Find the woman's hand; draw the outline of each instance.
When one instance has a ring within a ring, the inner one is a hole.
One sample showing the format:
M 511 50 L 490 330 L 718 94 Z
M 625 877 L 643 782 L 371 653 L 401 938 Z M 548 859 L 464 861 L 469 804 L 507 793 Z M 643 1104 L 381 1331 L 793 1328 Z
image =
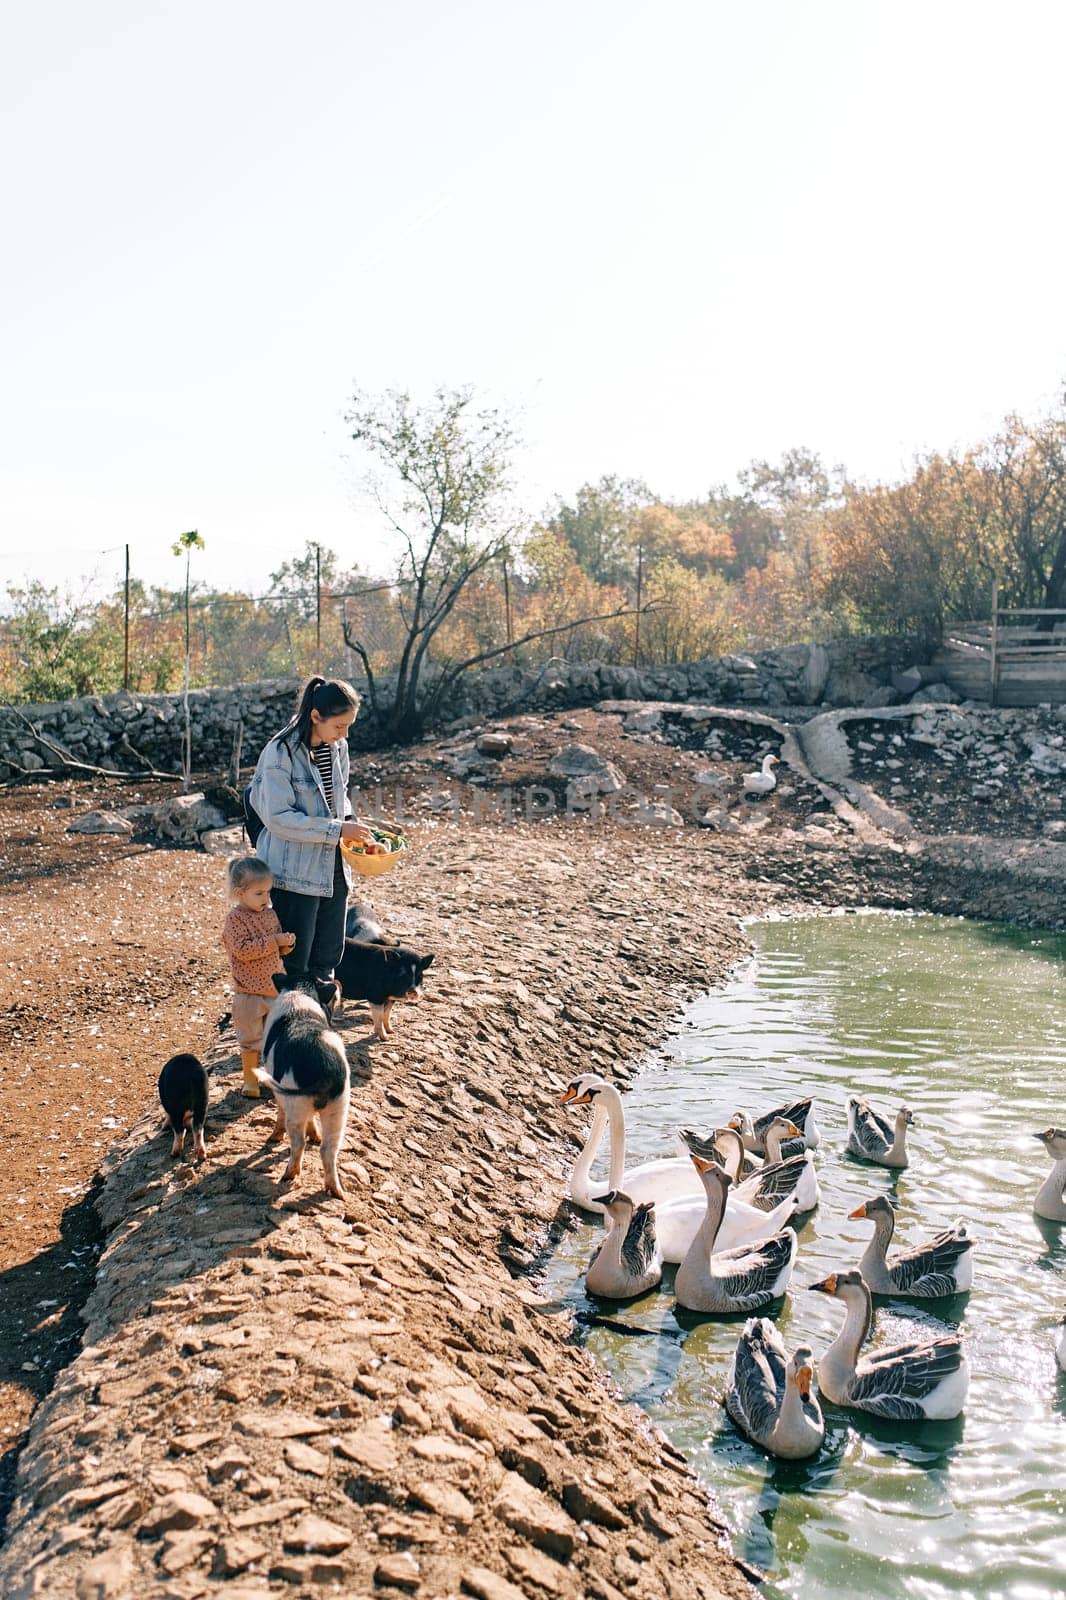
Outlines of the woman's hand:
M 374 842 L 374 836 L 370 827 L 358 822 L 349 820 L 342 823 L 341 838 L 344 842 L 367 845 Z

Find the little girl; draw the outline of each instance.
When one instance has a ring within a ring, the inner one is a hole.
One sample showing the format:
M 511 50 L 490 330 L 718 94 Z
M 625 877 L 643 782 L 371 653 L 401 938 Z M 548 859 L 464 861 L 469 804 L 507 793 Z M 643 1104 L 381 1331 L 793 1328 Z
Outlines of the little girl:
M 266 1015 L 277 996 L 272 975 L 285 969 L 279 955 L 293 951 L 296 936 L 283 931 L 269 900 L 273 881 L 269 868 L 257 857 L 235 858 L 228 863 L 227 877 L 231 906 L 223 927 L 222 941 L 230 957 L 233 988 L 231 1019 L 241 1050 L 244 1095 L 257 1099 L 261 1094 L 256 1072 L 260 1057 Z

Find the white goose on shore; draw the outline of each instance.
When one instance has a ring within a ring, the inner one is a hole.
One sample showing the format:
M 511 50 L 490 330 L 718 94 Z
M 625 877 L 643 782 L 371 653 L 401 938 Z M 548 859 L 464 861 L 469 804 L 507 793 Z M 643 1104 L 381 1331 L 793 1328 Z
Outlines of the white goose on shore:
M 870 1291 L 857 1270 L 831 1274 L 809 1288 L 840 1300 L 847 1311 L 843 1328 L 817 1365 L 820 1393 L 835 1404 L 859 1409 L 878 1416 L 902 1420 L 950 1420 L 962 1411 L 969 1387 L 969 1368 L 959 1336 L 945 1336 L 878 1349 L 863 1357 L 859 1353 L 872 1325 L 872 1303 Z
M 877 1196 L 862 1204 L 848 1214 L 850 1219 L 867 1219 L 874 1223 L 874 1234 L 859 1263 L 859 1272 L 872 1293 L 887 1295 L 897 1294 L 915 1298 L 941 1298 L 970 1290 L 973 1281 L 972 1240 L 966 1234 L 965 1226 L 958 1222 L 954 1228 L 941 1231 L 926 1243 L 898 1251 L 891 1262 L 886 1257 L 895 1230 L 896 1212 L 885 1196 Z
M 776 786 L 776 777 L 771 768 L 779 762 L 779 758 L 771 752 L 762 759 L 760 771 L 743 774 L 743 788 L 745 793 L 758 796 L 764 796 L 772 793 Z
M 1066 1316 L 1062 1320 L 1059 1338 L 1056 1349 L 1056 1358 L 1058 1367 L 1064 1372 L 1066 1372 Z
M 653 1201 L 635 1207 L 630 1195 L 620 1191 L 610 1191 L 599 1198 L 612 1225 L 587 1269 L 586 1288 L 590 1294 L 620 1300 L 632 1298 L 645 1293 L 662 1281 L 663 1257 L 657 1242 Z
M 825 1425 L 817 1399 L 810 1393 L 814 1359 L 809 1346 L 798 1346 L 790 1359 L 774 1324 L 766 1318 L 754 1318 L 745 1325 L 734 1354 L 725 1401 L 726 1411 L 741 1432 L 775 1457 L 788 1460 L 805 1459 L 817 1453 L 824 1439 Z
M 1051 1127 L 1033 1136 L 1043 1144 L 1054 1163 L 1052 1170 L 1036 1195 L 1033 1208 L 1036 1215 L 1046 1220 L 1057 1222 L 1066 1222 L 1066 1142 L 1066 1130 Z
M 758 1243 L 738 1248 L 720 1249 L 720 1239 L 730 1181 L 728 1174 L 712 1161 L 693 1155 L 692 1162 L 705 1188 L 705 1215 L 678 1270 L 675 1281 L 675 1295 L 680 1305 L 695 1312 L 726 1314 L 764 1309 L 786 1292 L 798 1246 L 797 1234 L 790 1228 L 761 1239 Z
M 906 1145 L 907 1128 L 914 1122 L 913 1114 L 903 1105 L 896 1114 L 894 1125 L 890 1123 L 866 1102 L 855 1098 L 849 1098 L 847 1105 L 848 1128 L 847 1147 L 850 1152 L 863 1159 L 891 1168 L 905 1168 L 908 1164 Z

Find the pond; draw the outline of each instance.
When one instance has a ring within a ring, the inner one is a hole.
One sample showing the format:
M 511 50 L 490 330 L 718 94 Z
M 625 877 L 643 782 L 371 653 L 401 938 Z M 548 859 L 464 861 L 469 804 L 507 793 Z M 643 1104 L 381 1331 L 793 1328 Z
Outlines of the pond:
M 827 1425 L 823 1450 L 811 1463 L 775 1463 L 738 1435 L 719 1404 L 741 1322 L 700 1318 L 676 1307 L 669 1285 L 621 1308 L 585 1296 L 582 1275 L 601 1230 L 585 1223 L 565 1239 L 548 1270 L 545 1288 L 580 1314 L 603 1313 L 649 1335 L 631 1337 L 590 1324 L 581 1335 L 628 1399 L 643 1406 L 714 1492 L 729 1523 L 737 1553 L 769 1573 L 766 1596 L 1034 1599 L 1063 1595 L 1066 1566 L 1066 1384 L 1053 1358 L 1057 1327 L 1066 1311 L 1066 1228 L 1034 1219 L 1031 1202 L 1050 1165 L 1032 1132 L 1066 1119 L 1066 937 L 928 915 L 869 914 L 777 921 L 752 928 L 757 953 L 726 987 L 689 1006 L 681 1029 L 626 1097 L 629 1162 L 671 1153 L 675 1127 L 721 1125 L 738 1106 L 757 1113 L 812 1092 L 823 1137 L 816 1157 L 822 1205 L 804 1223 L 791 1291 L 776 1319 L 788 1348 L 807 1341 L 818 1357 L 842 1325 L 842 1307 L 803 1288 L 833 1270 L 856 1265 L 872 1228 L 846 1214 L 874 1194 L 887 1194 L 898 1210 L 896 1246 L 916 1243 L 961 1217 L 976 1240 L 973 1292 L 936 1302 L 879 1301 L 872 1335 L 875 1345 L 961 1327 L 973 1370 L 966 1412 L 957 1423 L 890 1423 L 822 1403 Z M 853 1092 L 892 1112 L 903 1101 L 914 1111 L 909 1167 L 897 1175 L 845 1155 L 846 1099 Z

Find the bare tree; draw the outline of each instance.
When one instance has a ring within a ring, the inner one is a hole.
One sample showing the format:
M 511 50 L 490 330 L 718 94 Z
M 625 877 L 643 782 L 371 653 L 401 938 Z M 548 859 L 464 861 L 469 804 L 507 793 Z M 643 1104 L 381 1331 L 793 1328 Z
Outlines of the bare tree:
M 419 407 L 407 393 L 390 392 L 380 399 L 357 392 L 346 420 L 376 468 L 366 480 L 381 514 L 399 537 L 401 552 L 394 588 L 405 632 L 395 678 L 387 698 L 372 669 L 369 643 L 345 620 L 344 640 L 363 665 L 371 710 L 385 743 L 406 743 L 419 737 L 465 672 L 537 638 L 543 638 L 601 618 L 577 618 L 560 627 L 543 629 L 460 660 L 435 663 L 436 673 L 429 674 L 431 644 L 473 579 L 486 567 L 508 554 L 519 529 L 511 498 L 511 457 L 517 441 L 510 421 L 496 409 L 476 409 L 471 389 L 438 390 L 429 404 Z M 633 614 L 623 608 L 610 616 Z

